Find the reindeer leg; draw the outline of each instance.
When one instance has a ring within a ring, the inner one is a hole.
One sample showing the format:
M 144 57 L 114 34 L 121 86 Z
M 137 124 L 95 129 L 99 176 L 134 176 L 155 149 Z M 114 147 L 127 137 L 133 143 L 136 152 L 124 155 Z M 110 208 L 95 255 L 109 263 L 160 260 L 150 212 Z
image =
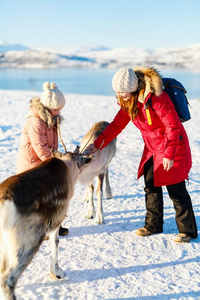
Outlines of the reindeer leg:
M 104 223 L 103 214 L 102 200 L 103 198 L 103 185 L 104 173 L 98 175 L 97 188 L 96 192 L 97 198 L 97 205 L 96 222 L 98 224 L 102 224 Z
M 0 268 L 0 272 L 1 274 L 5 271 L 7 267 L 6 252 L 2 251 L 1 254 Z
M 108 167 L 106 167 L 105 174 L 106 192 L 105 190 L 106 197 L 107 199 L 111 199 L 112 197 L 112 193 L 109 181 L 109 172 Z
M 15 288 L 18 280 L 23 271 L 24 271 L 32 259 L 35 253 L 35 252 L 30 251 L 33 249 L 29 249 L 28 254 L 26 250 L 21 256 L 21 252 L 25 250 L 23 249 L 19 249 L 18 253 L 14 253 L 12 248 L 12 252 L 13 260 L 6 269 L 1 275 L 0 282 L 0 299 L 3 300 L 14 300 L 16 299 L 15 292 Z M 21 247 L 24 248 L 24 245 Z
M 58 249 L 59 239 L 58 235 L 59 227 L 57 229 L 49 233 L 49 239 L 51 252 L 51 256 L 50 273 L 52 278 L 56 279 L 60 279 L 64 277 L 65 275 L 64 271 L 59 267 L 58 260 Z
M 94 208 L 93 199 L 93 195 L 94 187 L 92 183 L 91 185 L 87 187 L 88 197 L 89 203 L 88 201 L 88 206 L 86 216 L 86 218 L 91 219 L 93 218 L 94 214 Z
M 8 268 L 5 270 L 3 274 L 1 274 L 0 283 L 0 299 L 3 300 L 14 300 L 16 299 L 15 292 L 15 287 L 18 279 L 21 273 L 19 275 L 18 272 L 18 265 L 14 268 L 15 267 Z
M 87 202 L 89 201 L 88 191 L 88 187 L 87 189 L 86 187 L 84 197 L 84 201 Z
M 15 299 L 14 292 L 13 294 L 9 287 L 7 283 L 6 275 L 6 271 L 8 267 L 8 257 L 6 257 L 6 250 L 5 252 L 2 248 L 1 254 L 1 258 L 0 275 L 1 273 L 0 280 L 0 299 L 2 300 L 11 299 Z
M 5 300 L 3 299 L 8 299 L 10 296 L 10 299 L 15 299 L 14 297 L 14 293 L 12 296 L 12 291 L 10 291 L 10 290 L 6 283 L 7 281 L 5 276 L 6 272 L 6 270 L 8 267 L 8 257 L 6 257 L 6 250 L 5 252 L 2 248 L 1 255 L 1 259 L 0 274 L 0 299 Z
M 31 218 L 28 219 L 20 217 L 15 227 L 5 231 L 3 234 L 2 246 L 4 255 L 1 265 L 0 290 L 0 300 L 15 300 L 15 288 L 18 280 L 20 276 L 29 264 L 43 241 L 45 236 L 43 224 L 35 224 L 34 228 L 32 228 L 31 223 Z M 30 224 L 30 231 L 26 233 L 25 226 L 27 230 L 27 224 Z

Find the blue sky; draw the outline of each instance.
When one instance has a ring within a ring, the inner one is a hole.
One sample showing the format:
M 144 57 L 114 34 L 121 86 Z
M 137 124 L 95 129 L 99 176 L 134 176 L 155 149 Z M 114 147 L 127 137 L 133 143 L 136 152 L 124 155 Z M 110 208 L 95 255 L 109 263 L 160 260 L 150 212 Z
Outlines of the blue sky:
M 161 47 L 181 47 L 200 42 L 200 0 L 92 0 L 0 0 L 0 41 L 11 43 L 19 43 L 27 46 L 44 47 L 65 48 L 80 47 L 105 46 L 110 48 L 133 47 L 149 49 Z

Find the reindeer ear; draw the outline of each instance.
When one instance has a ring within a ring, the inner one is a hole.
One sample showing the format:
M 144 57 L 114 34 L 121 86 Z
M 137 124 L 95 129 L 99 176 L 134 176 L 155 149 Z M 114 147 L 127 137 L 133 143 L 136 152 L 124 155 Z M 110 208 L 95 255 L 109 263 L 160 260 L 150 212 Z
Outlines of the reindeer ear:
M 62 158 L 64 154 L 56 150 L 51 149 L 50 152 L 51 152 L 51 156 L 57 158 Z
M 80 147 L 81 146 L 77 145 L 74 151 L 75 156 L 76 155 L 79 155 L 80 153 L 79 149 L 80 151 Z

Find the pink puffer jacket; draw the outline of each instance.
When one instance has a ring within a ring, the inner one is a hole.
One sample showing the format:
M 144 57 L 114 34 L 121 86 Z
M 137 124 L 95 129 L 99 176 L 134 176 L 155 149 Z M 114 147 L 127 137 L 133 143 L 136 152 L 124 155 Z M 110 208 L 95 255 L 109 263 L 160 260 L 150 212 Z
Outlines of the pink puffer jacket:
M 49 111 L 41 104 L 39 98 L 35 98 L 31 100 L 30 109 L 28 113 L 26 121 L 22 132 L 18 154 L 17 167 L 17 173 L 20 173 L 36 166 L 43 161 L 51 157 L 50 149 L 57 150 L 58 146 L 58 138 L 56 122 L 53 118 Z

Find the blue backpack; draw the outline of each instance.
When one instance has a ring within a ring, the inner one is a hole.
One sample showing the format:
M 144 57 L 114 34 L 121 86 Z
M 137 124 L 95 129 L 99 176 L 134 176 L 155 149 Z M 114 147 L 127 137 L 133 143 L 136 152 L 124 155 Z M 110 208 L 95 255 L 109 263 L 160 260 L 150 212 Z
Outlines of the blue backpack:
M 175 106 L 175 108 L 177 112 L 181 122 L 189 121 L 187 120 L 191 119 L 191 117 L 190 112 L 188 107 L 189 103 L 186 96 L 187 91 L 186 90 L 182 84 L 180 82 L 173 78 L 162 78 L 163 84 L 163 89 L 169 96 Z

